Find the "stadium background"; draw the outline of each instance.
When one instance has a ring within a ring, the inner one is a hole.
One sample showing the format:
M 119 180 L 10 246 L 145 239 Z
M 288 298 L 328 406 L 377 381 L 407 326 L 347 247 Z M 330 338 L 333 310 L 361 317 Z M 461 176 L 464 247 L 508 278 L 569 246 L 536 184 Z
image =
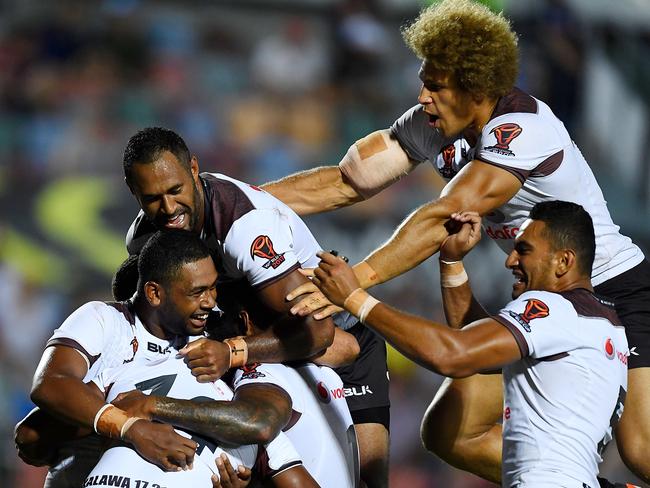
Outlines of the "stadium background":
M 183 135 L 205 171 L 216 171 L 257 184 L 318 164 L 335 164 L 353 141 L 390 123 L 417 100 L 419 63 L 400 40 L 399 27 L 415 16 L 423 3 L 412 0 L 275 0 L 191 1 L 100 0 L 76 1 L 0 0 L 0 373 L 0 486 L 38 487 L 44 471 L 25 466 L 14 453 L 12 434 L 14 424 L 31 408 L 27 389 L 46 338 L 74 308 L 91 299 L 109 299 L 111 274 L 125 256 L 123 236 L 137 208 L 122 180 L 121 154 L 127 138 L 142 126 L 166 125 Z M 650 4 L 645 0 L 493 0 L 489 5 L 506 11 L 520 35 L 522 65 L 518 85 L 547 102 L 568 127 L 597 174 L 615 220 L 646 252 L 650 252 L 650 164 L 643 151 L 650 132 L 648 112 L 650 97 Z M 491 485 L 452 469 L 423 451 L 419 442 L 419 421 L 441 380 L 392 352 L 390 358 L 392 411 L 391 487 L 479 487 Z M 429 165 L 422 165 L 413 175 L 363 205 L 306 220 L 324 247 L 338 249 L 356 262 L 383 240 L 409 211 L 436 195 L 442 184 Z M 442 318 L 435 258 L 376 291 L 380 297 L 397 306 L 433 318 Z M 504 257 L 492 243 L 483 242 L 467 268 L 480 297 L 492 310 L 509 298 L 511 275 L 503 267 Z M 602 471 L 613 478 L 632 480 L 611 447 Z

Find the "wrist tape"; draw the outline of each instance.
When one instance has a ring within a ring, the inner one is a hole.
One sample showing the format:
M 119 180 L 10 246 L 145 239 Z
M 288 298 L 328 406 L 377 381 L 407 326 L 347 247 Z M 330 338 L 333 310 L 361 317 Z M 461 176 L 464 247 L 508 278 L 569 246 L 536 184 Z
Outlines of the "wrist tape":
M 371 310 L 380 302 L 375 298 L 370 295 L 364 290 L 361 288 L 357 288 L 344 300 L 344 308 L 354 315 L 359 317 L 360 322 L 364 323 Z
M 230 355 L 229 364 L 229 368 L 240 367 L 246 365 L 248 361 L 248 346 L 243 336 L 239 336 L 241 337 L 236 337 L 227 339 L 223 341 L 229 347 Z
M 468 276 L 464 268 L 462 261 L 445 261 L 441 259 L 440 262 L 440 274 L 441 286 L 444 288 L 454 288 L 462 285 L 468 281 Z
M 129 417 L 127 413 L 111 404 L 106 404 L 97 411 L 93 423 L 93 428 L 96 433 L 113 439 L 123 439 L 127 431 L 136 421 L 141 419 L 138 417 Z

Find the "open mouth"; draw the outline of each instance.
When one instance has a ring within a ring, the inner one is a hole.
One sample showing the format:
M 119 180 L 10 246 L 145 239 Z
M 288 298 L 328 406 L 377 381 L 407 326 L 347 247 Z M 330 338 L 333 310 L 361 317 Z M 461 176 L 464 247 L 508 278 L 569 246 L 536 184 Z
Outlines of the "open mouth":
M 190 321 L 194 327 L 198 328 L 196 329 L 204 328 L 206 324 L 208 316 L 208 312 L 204 312 L 206 313 L 197 313 L 190 316 Z
M 433 127 L 437 127 L 439 126 L 438 122 L 440 119 L 439 115 L 429 114 L 429 125 Z
M 164 227 L 171 229 L 179 229 L 184 227 L 186 221 L 187 215 L 184 211 L 170 218 L 164 220 Z

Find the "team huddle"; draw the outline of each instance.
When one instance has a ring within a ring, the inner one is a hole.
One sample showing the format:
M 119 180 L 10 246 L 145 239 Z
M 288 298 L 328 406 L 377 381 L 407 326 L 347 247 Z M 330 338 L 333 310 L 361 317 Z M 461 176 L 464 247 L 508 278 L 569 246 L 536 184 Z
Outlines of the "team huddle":
M 337 487 L 387 487 L 390 408 L 385 342 L 416 363 L 446 377 L 422 420 L 421 439 L 427 450 L 452 465 L 508 488 L 543 487 L 588 488 L 622 486 L 597 476 L 604 449 L 615 436 L 622 459 L 638 477 L 650 483 L 650 401 L 650 265 L 639 248 L 614 225 L 593 172 L 564 127 L 546 104 L 514 86 L 518 62 L 517 37 L 505 18 L 470 0 L 446 0 L 425 9 L 402 33 L 407 44 L 422 61 L 419 100 L 387 129 L 374 132 L 353 144 L 338 165 L 315 168 L 257 187 L 217 173 L 200 173 L 198 161 L 177 132 L 157 127 L 143 128 L 128 140 L 123 157 L 124 180 L 141 208 L 125 238 L 129 257 L 116 272 L 112 282 L 113 302 L 90 301 L 72 313 L 50 337 L 36 371 L 31 396 L 37 407 L 15 427 L 20 458 L 31 464 L 49 466 L 46 487 Z M 427 160 L 447 182 L 439 197 L 411 213 L 388 240 L 354 267 L 335 252 L 324 252 L 300 216 L 344 207 L 372 197 Z M 365 291 L 406 272 L 438 252 L 445 324 L 397 310 Z M 495 315 L 485 310 L 474 295 L 462 260 L 485 234 L 507 254 L 505 265 L 513 274 L 512 298 Z

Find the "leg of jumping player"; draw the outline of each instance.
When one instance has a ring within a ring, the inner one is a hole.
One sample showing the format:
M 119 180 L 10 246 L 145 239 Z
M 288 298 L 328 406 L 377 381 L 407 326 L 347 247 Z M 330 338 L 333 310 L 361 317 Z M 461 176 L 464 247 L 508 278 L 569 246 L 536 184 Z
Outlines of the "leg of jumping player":
M 477 475 L 492 482 L 501 483 L 501 463 L 502 429 L 499 423 L 503 413 L 503 393 L 502 378 L 500 374 L 486 375 L 478 374 L 464 379 L 446 379 L 425 413 L 421 428 L 421 436 L 425 448 L 435 454 L 450 465 Z

